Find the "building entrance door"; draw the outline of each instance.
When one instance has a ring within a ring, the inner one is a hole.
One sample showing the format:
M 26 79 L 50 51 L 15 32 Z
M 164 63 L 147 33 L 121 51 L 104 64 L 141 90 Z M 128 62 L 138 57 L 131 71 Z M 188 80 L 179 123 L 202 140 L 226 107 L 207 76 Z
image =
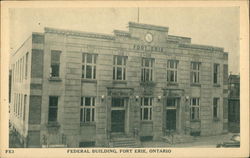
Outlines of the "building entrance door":
M 125 110 L 112 110 L 111 113 L 111 132 L 124 132 L 125 120 Z
M 111 132 L 114 133 L 125 133 L 126 115 L 126 109 L 127 101 L 128 99 L 124 97 L 112 97 L 111 112 Z
M 175 132 L 176 128 L 176 109 L 170 109 L 166 110 L 166 129 L 169 130 L 174 130 Z

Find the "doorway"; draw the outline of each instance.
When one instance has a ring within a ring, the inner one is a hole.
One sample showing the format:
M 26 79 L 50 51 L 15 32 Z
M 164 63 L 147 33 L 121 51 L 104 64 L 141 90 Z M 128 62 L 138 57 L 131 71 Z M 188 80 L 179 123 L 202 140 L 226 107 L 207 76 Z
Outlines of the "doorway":
M 111 113 L 111 132 L 124 132 L 125 120 L 125 110 L 112 110 Z
M 167 110 L 166 111 L 166 129 L 169 130 L 175 131 L 176 129 L 176 109 L 169 109 Z

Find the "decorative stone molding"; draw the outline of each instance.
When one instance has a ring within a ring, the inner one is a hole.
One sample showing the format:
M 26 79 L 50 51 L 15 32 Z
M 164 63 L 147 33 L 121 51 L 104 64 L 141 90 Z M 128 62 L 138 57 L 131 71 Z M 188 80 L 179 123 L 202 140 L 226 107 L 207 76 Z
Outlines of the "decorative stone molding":
M 78 36 L 92 38 L 97 38 L 110 40 L 114 40 L 115 38 L 114 36 L 110 35 L 101 34 L 85 32 L 79 31 L 75 31 L 60 29 L 51 28 L 45 27 L 45 33 L 49 33 L 62 34 L 67 35 Z
M 209 46 L 194 44 L 184 44 L 182 43 L 178 45 L 180 48 L 185 48 L 200 49 L 214 51 L 224 51 L 224 48 Z

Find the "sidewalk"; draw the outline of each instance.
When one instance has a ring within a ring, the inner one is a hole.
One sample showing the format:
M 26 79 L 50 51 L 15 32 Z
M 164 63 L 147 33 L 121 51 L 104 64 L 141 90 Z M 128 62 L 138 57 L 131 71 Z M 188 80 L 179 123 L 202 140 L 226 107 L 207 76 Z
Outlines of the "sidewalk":
M 216 148 L 216 146 L 219 142 L 220 143 L 227 141 L 230 141 L 231 137 L 235 134 L 233 133 L 226 133 L 228 134 L 224 134 L 213 136 L 203 136 L 195 137 L 195 141 L 190 143 L 173 144 L 169 144 L 165 142 L 161 141 L 154 141 L 142 142 L 142 147 L 166 147 L 183 148 L 190 148 L 188 147 L 197 148 Z

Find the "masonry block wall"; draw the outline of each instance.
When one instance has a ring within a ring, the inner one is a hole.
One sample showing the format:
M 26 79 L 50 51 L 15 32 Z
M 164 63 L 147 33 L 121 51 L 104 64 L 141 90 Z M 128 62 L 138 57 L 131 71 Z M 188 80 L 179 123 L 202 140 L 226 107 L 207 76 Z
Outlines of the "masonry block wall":
M 112 98 L 118 97 L 125 98 L 127 104 L 123 107 L 124 113 L 124 134 L 128 137 L 133 137 L 137 128 L 140 137 L 151 137 L 155 140 L 159 140 L 165 135 L 168 128 L 168 109 L 169 99 L 173 98 L 177 99 L 175 108 L 175 129 L 177 134 L 184 134 L 192 132 L 198 132 L 202 135 L 214 135 L 227 131 L 227 98 L 226 94 L 227 88 L 227 82 L 228 64 L 227 53 L 222 48 L 191 44 L 191 38 L 168 35 L 168 28 L 164 27 L 144 24 L 129 23 L 129 31 L 114 30 L 114 35 L 107 35 L 49 28 L 45 28 L 45 33 L 35 33 L 25 43 L 12 58 L 12 71 L 16 62 L 25 52 L 30 52 L 27 71 L 28 76 L 25 82 L 13 84 L 11 114 L 11 121 L 29 147 L 38 147 L 56 144 L 65 144 L 69 147 L 79 147 L 80 142 L 95 142 L 95 146 L 103 147 L 108 146 L 112 132 L 111 128 L 112 124 Z M 95 121 L 86 123 L 81 122 L 80 107 L 82 103 L 82 97 L 95 97 Z M 94 80 L 82 78 L 83 53 L 96 54 L 96 67 Z M 114 56 L 126 56 L 126 80 L 113 80 L 113 62 Z M 29 98 L 26 103 L 26 118 L 21 121 L 15 115 L 14 109 L 16 100 L 13 96 L 18 92 L 26 93 Z M 153 58 L 153 66 L 152 81 L 145 83 L 141 81 L 142 58 Z M 152 118 L 148 120 L 141 120 L 141 105 L 140 100 L 144 97 L 152 97 Z M 178 61 L 177 74 L 177 79 L 175 83 L 168 82 L 167 70 L 169 60 Z M 59 75 L 55 77 L 51 76 L 52 51 L 60 52 L 59 65 Z M 49 111 L 51 104 L 50 97 L 57 97 L 57 113 L 56 120 L 52 124 L 49 119 Z M 198 120 L 191 120 L 190 104 L 192 98 L 199 98 Z M 191 67 L 193 62 L 199 63 L 199 84 L 192 84 Z M 218 82 L 214 85 L 214 64 L 219 64 L 217 72 Z M 144 36 L 151 33 L 153 40 L 149 42 Z M 219 98 L 215 106 L 214 98 Z M 215 113 L 213 108 L 219 106 Z M 216 115 L 216 119 L 212 118 Z

